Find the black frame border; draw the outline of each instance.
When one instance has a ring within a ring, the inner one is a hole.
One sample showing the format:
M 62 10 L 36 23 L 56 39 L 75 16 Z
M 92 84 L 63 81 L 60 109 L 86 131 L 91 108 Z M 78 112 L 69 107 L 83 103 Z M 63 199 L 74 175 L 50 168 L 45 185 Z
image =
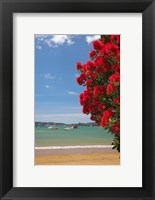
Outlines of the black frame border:
M 155 127 L 155 71 L 154 67 L 155 61 L 155 52 L 155 4 L 154 0 L 83 0 L 21 0 L 0 0 L 0 162 L 0 195 L 1 199 L 10 199 L 14 200 L 17 199 L 31 199 L 35 200 L 51 199 L 64 200 L 71 199 L 82 200 L 87 198 L 92 199 L 117 200 L 121 199 L 126 200 L 142 199 L 155 200 L 155 137 L 154 133 Z M 13 13 L 52 13 L 50 12 L 59 13 L 71 13 L 75 12 L 96 13 L 102 12 L 109 13 L 115 12 L 116 13 L 142 13 L 143 27 L 142 29 L 143 39 L 142 43 L 143 47 L 143 104 L 143 128 L 143 188 L 72 188 L 19 188 L 13 188 Z

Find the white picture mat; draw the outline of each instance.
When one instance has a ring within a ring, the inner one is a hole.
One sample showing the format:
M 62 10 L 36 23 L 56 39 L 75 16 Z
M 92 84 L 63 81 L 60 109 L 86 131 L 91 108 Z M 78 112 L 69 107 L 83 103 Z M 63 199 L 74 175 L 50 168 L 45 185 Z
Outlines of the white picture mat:
M 35 14 L 23 14 L 17 13 L 13 15 L 13 53 L 14 81 L 13 85 L 14 105 L 14 117 L 13 144 L 14 148 L 13 153 L 13 186 L 16 187 L 142 187 L 142 14 L 102 14 L 84 14 Z M 34 78 L 34 34 L 117 34 L 121 34 L 121 159 L 121 164 L 117 166 L 34 166 Z

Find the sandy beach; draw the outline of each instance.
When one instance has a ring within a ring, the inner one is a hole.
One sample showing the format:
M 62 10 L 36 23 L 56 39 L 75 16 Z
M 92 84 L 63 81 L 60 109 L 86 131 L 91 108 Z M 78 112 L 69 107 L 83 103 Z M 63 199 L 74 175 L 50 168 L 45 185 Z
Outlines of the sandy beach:
M 78 148 L 74 149 L 35 149 L 35 165 L 118 165 L 120 164 L 119 153 L 115 150 L 110 149 L 112 148 L 87 148 L 85 149 L 81 148 Z

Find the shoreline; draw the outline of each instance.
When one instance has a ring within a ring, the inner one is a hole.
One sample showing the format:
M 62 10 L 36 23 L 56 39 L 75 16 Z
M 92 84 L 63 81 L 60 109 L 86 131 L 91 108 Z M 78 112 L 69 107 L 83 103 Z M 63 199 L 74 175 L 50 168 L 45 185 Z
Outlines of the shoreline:
M 101 145 L 95 146 L 91 145 L 89 146 L 61 146 L 45 147 L 36 147 L 35 149 L 35 153 L 36 157 L 38 155 L 46 156 L 47 155 L 60 155 L 81 154 L 87 154 L 104 153 L 113 153 L 118 151 L 114 150 L 113 150 L 111 145 Z
M 64 146 L 57 148 L 54 145 L 53 149 L 49 148 L 43 148 L 43 147 L 40 149 L 36 148 L 35 151 L 35 165 L 119 165 L 120 163 L 119 154 L 117 151 L 112 149 L 111 145 L 99 145 L 102 147 L 97 147 L 97 145 L 94 146 L 96 147 L 92 147 L 92 145 L 87 145 L 87 147 L 82 147 L 76 146 L 73 148 L 68 148 L 71 146 L 68 146 L 64 148 Z
M 76 145 L 68 146 L 70 145 L 65 145 L 63 146 L 40 146 L 42 147 L 38 146 L 40 147 L 35 147 L 35 150 L 39 150 L 54 149 L 52 150 L 56 149 L 54 150 L 59 149 L 81 149 L 92 148 L 96 148 L 94 149 L 99 148 L 105 148 L 103 149 L 110 148 L 110 149 L 114 146 L 112 145 Z

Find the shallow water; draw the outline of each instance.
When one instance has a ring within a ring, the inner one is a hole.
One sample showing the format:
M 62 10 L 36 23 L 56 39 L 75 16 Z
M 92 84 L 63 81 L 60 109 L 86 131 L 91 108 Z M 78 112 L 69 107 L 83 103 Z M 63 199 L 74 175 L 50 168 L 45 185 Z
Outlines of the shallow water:
M 86 126 L 82 126 L 76 129 L 70 130 L 64 130 L 65 126 L 59 126 L 59 129 L 57 130 L 48 129 L 47 127 L 40 127 L 35 128 L 35 145 L 36 147 L 55 146 L 67 146 L 86 145 L 111 145 L 113 139 L 113 135 L 109 134 L 106 130 L 102 129 L 99 129 L 101 128 L 96 126 L 90 127 Z

